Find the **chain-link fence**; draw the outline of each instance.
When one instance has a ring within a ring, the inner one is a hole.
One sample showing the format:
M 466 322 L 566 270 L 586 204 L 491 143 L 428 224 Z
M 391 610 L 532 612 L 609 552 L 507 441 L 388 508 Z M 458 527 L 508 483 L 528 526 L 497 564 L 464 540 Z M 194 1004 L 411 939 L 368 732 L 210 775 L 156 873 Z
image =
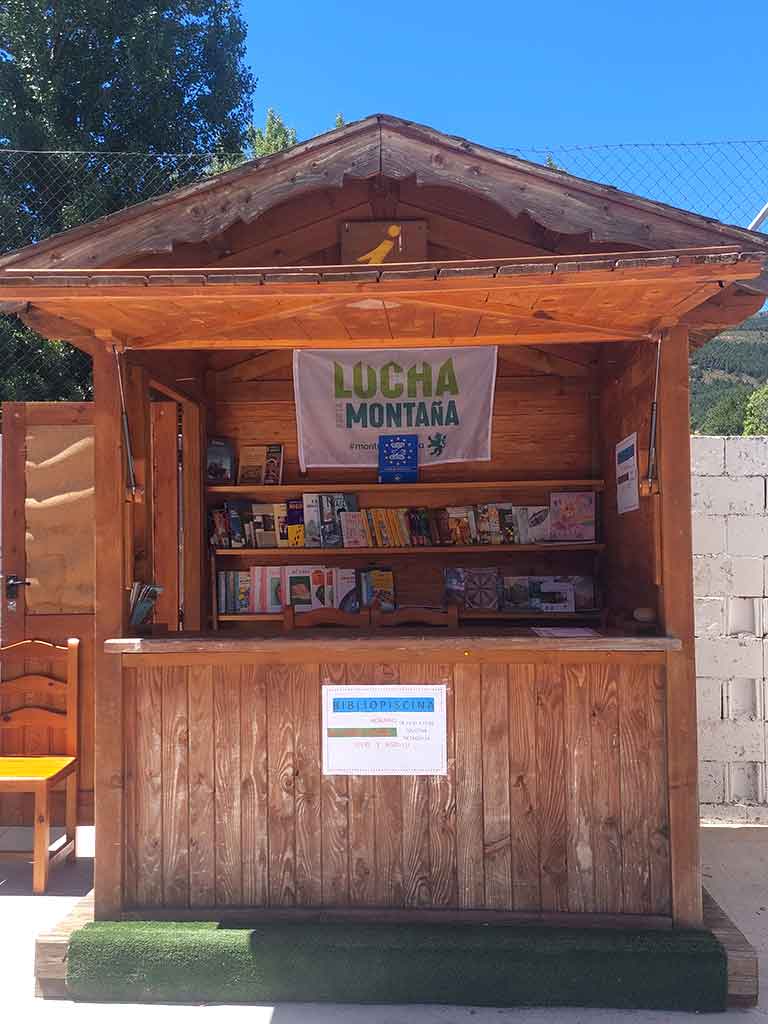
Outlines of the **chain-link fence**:
M 80 152 L 76 153 L 0 150 L 0 253 L 11 251 L 70 227 L 81 224 L 202 179 L 238 160 L 219 154 L 163 154 Z M 550 164 L 575 175 L 740 226 L 747 226 L 768 200 L 768 140 L 698 143 L 528 147 L 504 147 L 507 152 L 540 164 Z M 0 317 L 0 400 L 82 399 L 90 394 L 89 359 L 69 346 L 50 347 L 11 318 Z

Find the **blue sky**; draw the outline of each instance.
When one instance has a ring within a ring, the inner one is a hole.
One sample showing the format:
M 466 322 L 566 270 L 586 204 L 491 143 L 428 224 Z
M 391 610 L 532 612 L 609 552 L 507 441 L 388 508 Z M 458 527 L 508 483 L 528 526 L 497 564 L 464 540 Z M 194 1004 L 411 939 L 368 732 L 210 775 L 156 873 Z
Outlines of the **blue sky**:
M 665 142 L 768 138 L 764 80 L 768 31 L 768 6 L 758 0 L 742 5 L 689 0 L 637 3 L 498 2 L 494 0 L 375 4 L 368 0 L 280 4 L 242 0 L 249 27 L 249 61 L 258 78 L 255 119 L 260 124 L 267 106 L 274 106 L 304 139 L 330 127 L 338 110 L 350 121 L 377 111 L 403 116 L 496 147 L 623 142 Z

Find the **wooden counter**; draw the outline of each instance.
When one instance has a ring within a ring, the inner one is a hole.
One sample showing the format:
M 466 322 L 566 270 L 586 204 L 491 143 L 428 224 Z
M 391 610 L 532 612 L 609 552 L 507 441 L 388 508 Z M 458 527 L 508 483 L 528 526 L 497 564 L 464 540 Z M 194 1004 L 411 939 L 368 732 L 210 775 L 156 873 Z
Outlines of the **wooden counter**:
M 415 628 L 360 635 L 328 630 L 258 638 L 110 639 L 105 646 L 122 664 L 123 833 L 122 906 L 154 914 L 189 909 L 220 912 L 237 908 L 346 908 L 350 913 L 373 908 L 518 914 L 635 915 L 654 920 L 671 915 L 666 713 L 666 658 L 681 645 L 674 639 L 601 635 L 584 638 L 541 638 L 522 628 L 455 634 Z M 321 687 L 325 684 L 443 683 L 448 687 L 448 774 L 444 777 L 345 777 L 321 775 Z

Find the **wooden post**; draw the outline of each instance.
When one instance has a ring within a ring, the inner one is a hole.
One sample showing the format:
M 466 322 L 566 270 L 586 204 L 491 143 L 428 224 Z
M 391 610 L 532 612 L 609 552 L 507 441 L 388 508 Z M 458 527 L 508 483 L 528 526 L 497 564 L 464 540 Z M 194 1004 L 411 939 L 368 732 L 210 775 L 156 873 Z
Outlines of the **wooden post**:
M 683 643 L 682 652 L 669 652 L 667 660 L 667 718 L 669 807 L 673 921 L 677 927 L 700 927 L 702 923 L 702 897 L 699 838 L 698 770 L 695 655 L 694 648 L 691 511 L 689 388 L 689 345 L 687 328 L 676 327 L 666 332 L 662 340 L 660 377 L 658 461 L 661 490 L 662 586 L 661 614 L 666 633 L 677 636 Z
M 102 345 L 95 347 L 93 356 L 95 447 L 95 809 L 96 835 L 95 882 L 95 918 L 100 919 L 117 918 L 122 907 L 123 841 L 123 728 L 122 683 L 120 658 L 104 654 L 104 640 L 123 635 L 124 612 L 123 573 L 123 507 L 125 500 L 124 461 L 119 390 L 115 359 Z

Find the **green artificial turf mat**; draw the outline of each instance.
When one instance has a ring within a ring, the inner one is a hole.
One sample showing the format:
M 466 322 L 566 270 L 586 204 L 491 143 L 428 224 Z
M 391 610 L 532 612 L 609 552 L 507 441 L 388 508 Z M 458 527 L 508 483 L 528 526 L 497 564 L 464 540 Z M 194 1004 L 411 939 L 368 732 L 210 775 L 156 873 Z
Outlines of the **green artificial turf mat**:
M 712 934 L 705 931 L 638 931 L 440 924 L 272 923 L 250 928 L 227 928 L 214 923 L 96 922 L 73 933 L 69 947 L 67 985 L 74 999 L 117 1001 L 269 1003 L 304 1001 L 401 1004 L 422 1003 L 498 1006 L 578 1006 L 713 1011 L 725 1009 L 727 985 L 725 951 Z

